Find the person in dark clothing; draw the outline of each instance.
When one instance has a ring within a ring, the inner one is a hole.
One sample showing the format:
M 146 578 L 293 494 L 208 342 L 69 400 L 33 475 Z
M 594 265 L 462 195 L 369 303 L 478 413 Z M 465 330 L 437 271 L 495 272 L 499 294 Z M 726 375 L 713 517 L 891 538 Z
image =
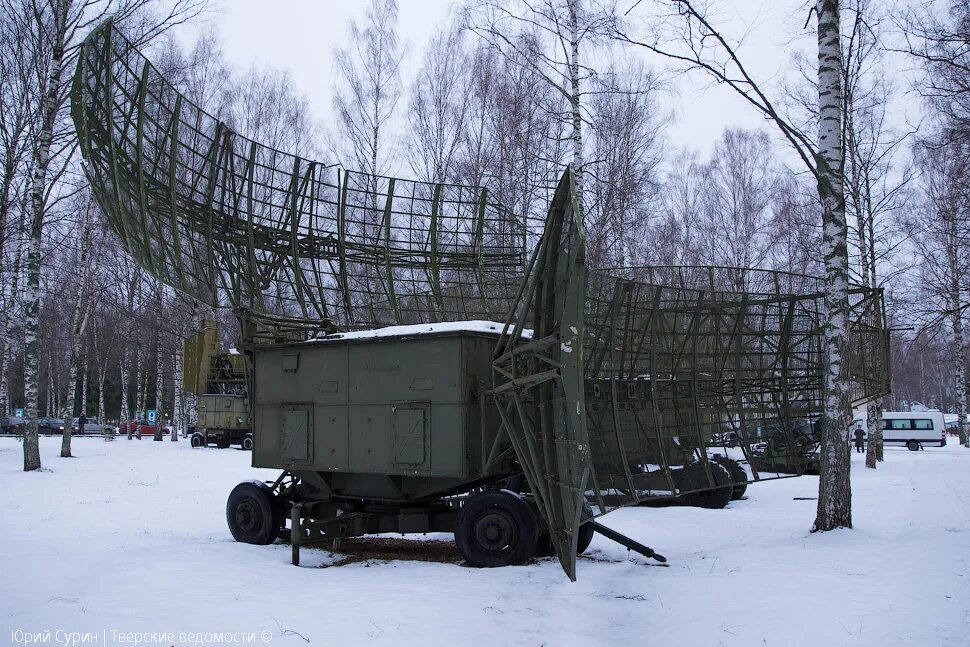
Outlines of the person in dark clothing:
M 84 429 L 87 422 L 88 421 L 83 412 L 82 412 L 78 420 L 78 432 L 80 435 L 84 435 Z
M 854 434 L 855 438 L 855 446 L 857 453 L 864 452 L 865 442 L 865 433 L 861 427 L 856 427 Z

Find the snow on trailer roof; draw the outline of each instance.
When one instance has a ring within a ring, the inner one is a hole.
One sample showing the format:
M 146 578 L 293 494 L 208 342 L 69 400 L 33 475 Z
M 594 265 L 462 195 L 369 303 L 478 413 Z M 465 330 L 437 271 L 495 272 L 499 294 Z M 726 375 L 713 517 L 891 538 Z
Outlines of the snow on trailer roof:
M 493 335 L 497 336 L 501 334 L 505 325 L 504 323 L 482 320 L 459 321 L 390 326 L 376 329 L 326 334 L 311 339 L 306 343 L 317 343 L 330 341 L 420 336 L 447 333 L 473 333 Z M 532 330 L 523 328 L 522 337 L 528 339 L 532 338 Z

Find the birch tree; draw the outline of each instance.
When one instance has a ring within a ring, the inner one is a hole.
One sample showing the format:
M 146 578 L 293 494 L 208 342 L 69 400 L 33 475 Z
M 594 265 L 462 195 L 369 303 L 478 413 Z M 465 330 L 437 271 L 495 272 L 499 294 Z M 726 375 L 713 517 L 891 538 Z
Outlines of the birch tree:
M 845 349 L 848 336 L 848 240 L 843 179 L 842 105 L 842 57 L 839 0 L 819 0 L 816 6 L 818 25 L 818 95 L 819 102 L 818 177 L 819 197 L 822 205 L 824 277 L 826 321 L 823 328 L 828 367 L 825 386 L 825 415 L 822 420 L 823 433 L 818 510 L 813 530 L 824 530 L 852 526 L 851 503 L 849 432 L 851 417 Z
M 71 23 L 72 2 L 68 0 L 56 0 L 51 7 L 38 16 L 35 62 L 40 65 L 39 109 L 34 130 L 35 141 L 32 152 L 31 217 L 27 258 L 27 283 L 24 304 L 25 351 L 25 428 L 23 445 L 25 471 L 38 470 L 41 466 L 37 433 L 38 323 L 41 237 L 46 213 L 51 149 L 60 109 L 64 101 L 65 54 L 69 43 L 70 31 L 77 26 Z M 80 20 L 76 14 L 72 20 Z
M 918 303 L 925 304 L 915 312 L 922 321 L 921 335 L 932 335 L 941 321 L 949 323 L 948 357 L 952 370 L 955 401 L 960 423 L 960 443 L 966 445 L 968 441 L 966 429 L 967 401 L 965 368 L 966 352 L 963 316 L 970 303 L 966 297 L 970 275 L 970 264 L 966 261 L 970 248 L 970 143 L 943 132 L 935 138 L 921 141 L 914 151 L 920 172 L 920 192 L 923 198 L 921 207 L 908 218 L 906 225 L 915 247 L 918 264 L 915 289 L 920 297 Z
M 924 76 L 917 87 L 921 94 L 948 125 L 948 135 L 962 139 L 970 138 L 970 2 L 966 0 L 947 0 L 944 4 L 948 11 L 940 11 L 940 2 L 921 0 L 898 14 L 897 25 L 905 38 L 905 46 L 896 50 L 906 53 L 922 65 Z
M 668 119 L 660 107 L 659 96 L 664 87 L 655 74 L 641 64 L 611 65 L 590 84 L 590 146 L 591 158 L 587 163 L 587 260 L 594 266 L 627 266 L 647 263 L 651 246 L 643 245 L 655 214 L 659 211 L 663 138 Z
M 31 71 L 25 59 L 19 55 L 20 42 L 23 36 L 23 25 L 18 21 L 6 19 L 0 21 L 0 93 L 0 416 L 7 416 L 10 399 L 9 375 L 12 356 L 11 341 L 13 324 L 17 310 L 16 304 L 22 253 L 23 210 L 17 208 L 25 189 L 23 167 L 27 157 L 32 112 L 35 103 L 29 90 L 31 83 Z
M 363 172 L 373 175 L 387 174 L 392 166 L 392 141 L 388 126 L 394 117 L 402 94 L 400 68 L 403 55 L 397 30 L 398 8 L 396 0 L 371 0 L 362 26 L 352 19 L 348 26 L 349 48 L 334 50 L 334 65 L 339 80 L 334 89 L 334 108 L 337 115 L 338 130 L 334 135 L 338 160 L 345 155 Z
M 24 299 L 25 372 L 24 379 L 25 404 L 24 471 L 37 470 L 41 467 L 37 434 L 38 389 L 38 312 L 40 300 L 41 244 L 46 216 L 51 205 L 59 196 L 59 183 L 69 166 L 76 148 L 76 140 L 67 115 L 67 100 L 70 84 L 70 70 L 77 57 L 80 43 L 86 30 L 108 15 L 112 15 L 119 25 L 128 25 L 133 31 L 133 43 L 143 46 L 175 25 L 197 16 L 205 6 L 205 0 L 177 0 L 165 4 L 148 0 L 4 0 L 3 9 L 8 15 L 20 20 L 28 37 L 21 42 L 23 55 L 36 74 L 38 102 L 32 125 L 30 196 L 30 219 Z M 155 14 L 156 7 L 164 8 Z
M 727 129 L 716 143 L 709 163 L 700 168 L 702 190 L 700 205 L 700 216 L 709 248 L 708 263 L 736 267 L 763 267 L 775 242 L 773 203 L 776 198 L 780 177 L 769 138 L 765 132 Z
M 467 67 L 468 57 L 464 35 L 459 29 L 450 28 L 431 39 L 423 64 L 411 89 L 411 98 L 408 111 L 408 143 L 406 156 L 410 166 L 419 179 L 433 183 L 443 183 L 453 179 L 462 136 L 466 126 L 472 94 L 469 87 L 472 77 Z
M 923 2 L 905 11 L 897 23 L 905 37 L 904 52 L 922 64 L 924 75 L 917 87 L 931 110 L 936 132 L 918 148 L 918 157 L 927 165 L 922 167 L 924 194 L 929 204 L 927 209 L 932 225 L 928 230 L 920 229 L 919 233 L 924 240 L 920 248 L 921 256 L 929 262 L 921 267 L 922 271 L 938 275 L 945 292 L 945 311 L 951 327 L 950 359 L 953 367 L 961 445 L 970 446 L 968 436 L 964 338 L 962 313 L 966 306 L 962 295 L 967 285 L 962 281 L 964 244 L 962 227 L 967 216 L 968 193 L 964 167 L 970 141 L 970 4 L 965 0 L 949 0 L 947 12 L 939 12 L 937 3 Z M 943 250 L 943 260 L 928 252 L 927 241 L 935 241 L 937 249 Z M 954 184 L 954 180 L 963 181 L 964 185 Z
M 874 289 L 882 286 L 880 274 L 898 244 L 893 235 L 894 214 L 907 205 L 906 190 L 913 174 L 907 167 L 899 168 L 899 157 L 912 132 L 898 132 L 887 124 L 889 105 L 895 89 L 883 59 L 883 30 L 884 14 L 871 0 L 845 0 L 841 11 L 847 18 L 847 27 L 842 30 L 843 136 L 845 152 L 844 178 L 849 237 L 850 272 L 860 284 Z M 803 58 L 795 58 L 803 81 L 791 94 L 794 101 L 812 124 L 818 124 L 817 67 Z M 874 468 L 883 455 L 882 442 L 881 407 L 878 399 L 866 403 L 868 427 L 867 467 Z
M 822 531 L 851 526 L 850 458 L 848 437 L 851 420 L 845 347 L 848 336 L 848 256 L 843 173 L 840 14 L 838 0 L 817 0 L 812 8 L 817 24 L 818 83 L 817 90 L 819 121 L 817 137 L 813 138 L 784 114 L 748 69 L 739 53 L 738 46 L 719 31 L 709 18 L 709 5 L 691 0 L 674 0 L 657 14 L 649 16 L 640 30 L 626 14 L 636 15 L 642 9 L 639 2 L 632 2 L 628 11 L 616 13 L 611 28 L 612 37 L 621 43 L 651 52 L 688 70 L 700 71 L 733 90 L 774 125 L 815 179 L 821 212 L 825 294 L 823 328 L 826 367 L 824 389 L 824 413 L 820 420 L 821 451 L 818 507 L 813 531 Z
M 585 219 L 586 164 L 582 128 L 587 118 L 584 103 L 584 86 L 595 72 L 582 58 L 584 50 L 601 32 L 610 13 L 581 0 L 521 0 L 511 3 L 494 0 L 474 0 L 466 5 L 465 20 L 467 27 L 482 38 L 488 47 L 498 52 L 509 62 L 527 68 L 559 95 L 569 108 L 563 116 L 569 128 L 570 164 L 573 171 L 577 197 L 577 205 Z
M 60 457 L 71 457 L 71 419 L 75 411 L 76 387 L 82 360 L 82 345 L 87 326 L 90 304 L 90 283 L 91 279 L 90 264 L 91 246 L 93 234 L 92 198 L 88 196 L 82 199 L 84 204 L 80 208 L 82 215 L 81 229 L 74 269 L 74 297 L 71 303 L 71 317 L 68 332 L 70 336 L 69 369 L 67 380 L 67 393 L 61 413 L 65 421 Z M 84 389 L 79 413 L 84 415 L 86 404 L 86 389 Z

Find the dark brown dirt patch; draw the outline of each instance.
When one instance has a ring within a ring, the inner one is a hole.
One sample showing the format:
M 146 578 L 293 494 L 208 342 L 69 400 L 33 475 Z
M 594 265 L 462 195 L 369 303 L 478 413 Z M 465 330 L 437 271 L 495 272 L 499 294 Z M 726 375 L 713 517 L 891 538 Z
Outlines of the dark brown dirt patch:
M 382 538 L 350 538 L 341 539 L 337 548 L 333 549 L 331 542 L 318 543 L 315 547 L 330 551 L 337 557 L 336 561 L 322 566 L 322 568 L 333 567 L 368 561 L 416 561 L 458 564 L 463 561 L 453 541 L 429 540 L 413 540 L 402 538 Z

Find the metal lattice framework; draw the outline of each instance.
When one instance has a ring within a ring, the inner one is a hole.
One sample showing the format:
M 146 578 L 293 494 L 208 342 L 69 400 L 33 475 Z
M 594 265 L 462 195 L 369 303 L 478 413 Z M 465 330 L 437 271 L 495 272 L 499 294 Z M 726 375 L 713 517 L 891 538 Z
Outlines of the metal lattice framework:
M 83 45 L 73 87 L 72 108 L 91 185 L 111 225 L 127 249 L 153 276 L 206 303 L 247 309 L 257 314 L 311 321 L 329 329 L 371 328 L 383 325 L 504 317 L 511 303 L 525 267 L 526 228 L 524 220 L 515 217 L 479 187 L 429 183 L 369 175 L 297 157 L 245 138 L 183 97 L 109 21 L 94 30 Z
M 576 535 L 587 501 L 595 504 L 594 514 L 656 498 L 707 490 L 718 484 L 712 465 L 718 453 L 746 466 L 746 481 L 800 474 L 818 468 L 816 422 L 823 411 L 824 357 L 822 281 L 818 278 L 775 271 L 709 267 L 653 267 L 595 271 L 585 267 L 582 226 L 576 215 L 571 174 L 560 184 L 526 289 L 507 325 L 512 331 L 500 346 L 494 366 L 497 398 L 504 425 L 550 527 L 564 570 L 574 576 Z M 851 291 L 850 373 L 853 401 L 860 402 L 888 393 L 888 342 L 881 291 L 855 287 Z M 518 334 L 526 320 L 533 322 L 534 334 L 528 341 Z

